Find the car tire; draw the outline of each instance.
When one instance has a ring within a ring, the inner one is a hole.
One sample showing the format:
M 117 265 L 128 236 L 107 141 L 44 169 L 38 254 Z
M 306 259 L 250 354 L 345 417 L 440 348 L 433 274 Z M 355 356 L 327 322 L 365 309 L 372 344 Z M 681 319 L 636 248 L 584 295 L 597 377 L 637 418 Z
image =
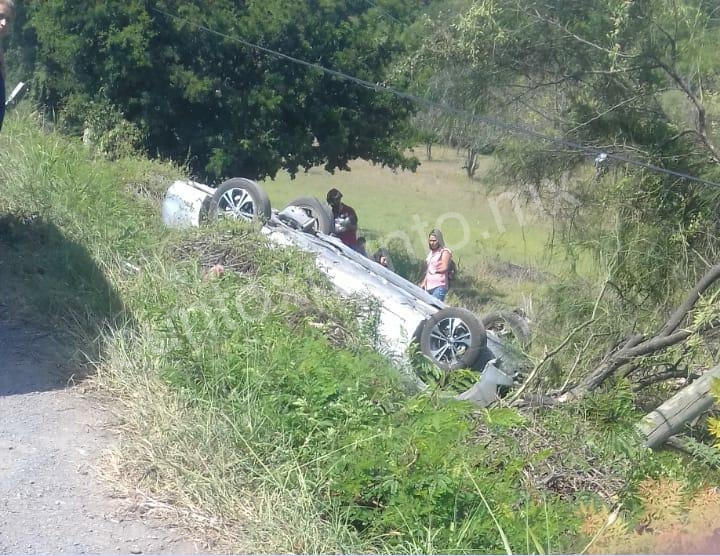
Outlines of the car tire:
M 445 372 L 463 368 L 471 368 L 477 357 L 487 345 L 487 337 L 483 325 L 475 314 L 465 309 L 454 307 L 449 307 L 440 310 L 429 318 L 422 329 L 420 336 L 420 347 L 423 354 Z
M 267 194 L 258 184 L 251 180 L 243 178 L 231 178 L 218 186 L 211 198 L 209 208 L 209 218 L 213 220 L 224 217 L 249 221 L 254 220 L 267 221 L 271 215 L 271 205 Z
M 529 347 L 532 337 L 530 326 L 524 318 L 513 311 L 502 310 L 489 313 L 481 317 L 481 321 L 485 329 L 492 331 L 501 338 L 505 337 L 509 334 L 512 334 L 520 347 L 525 348 Z
M 295 206 L 304 210 L 309 216 L 315 220 L 314 231 L 329 235 L 334 232 L 334 222 L 331 210 L 329 206 L 318 199 L 314 197 L 301 197 L 290 202 L 287 206 Z

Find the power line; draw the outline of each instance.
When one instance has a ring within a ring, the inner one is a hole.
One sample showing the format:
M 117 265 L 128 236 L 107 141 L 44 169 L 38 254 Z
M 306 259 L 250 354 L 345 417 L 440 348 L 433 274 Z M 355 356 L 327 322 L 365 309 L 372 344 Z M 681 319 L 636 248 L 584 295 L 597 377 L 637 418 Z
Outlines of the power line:
M 325 67 L 319 64 L 300 59 L 266 47 L 261 46 L 246 40 L 223 33 L 157 8 L 151 7 L 150 9 L 169 18 L 182 22 L 213 35 L 239 43 L 263 53 L 301 65 L 378 92 L 388 93 L 414 103 L 462 117 L 474 122 L 486 124 L 511 133 L 523 135 L 592 155 L 604 155 L 605 158 L 686 180 L 712 186 L 720 187 L 719 183 L 662 167 L 615 153 L 608 153 L 602 149 L 574 142 L 567 139 L 547 135 L 522 125 L 508 122 L 489 116 L 481 116 L 469 111 L 457 108 L 442 102 L 438 102 L 414 95 L 385 84 L 375 83 L 335 70 Z

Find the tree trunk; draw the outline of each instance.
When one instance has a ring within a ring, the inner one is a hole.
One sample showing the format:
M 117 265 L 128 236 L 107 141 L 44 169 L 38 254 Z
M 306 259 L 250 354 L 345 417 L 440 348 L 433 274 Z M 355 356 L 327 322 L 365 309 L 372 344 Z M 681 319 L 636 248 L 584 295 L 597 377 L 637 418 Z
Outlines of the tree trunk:
M 472 179 L 473 178 L 478 167 L 477 157 L 478 153 L 475 149 L 469 148 L 466 153 L 466 163 L 465 167 L 468 179 Z
M 647 415 L 636 425 L 639 430 L 646 440 L 646 445 L 651 448 L 655 448 L 663 444 L 667 439 L 680 431 L 685 424 L 712 407 L 714 401 L 710 391 L 714 378 L 720 378 L 720 365 L 710 369 L 694 382 L 683 389 L 656 409 Z

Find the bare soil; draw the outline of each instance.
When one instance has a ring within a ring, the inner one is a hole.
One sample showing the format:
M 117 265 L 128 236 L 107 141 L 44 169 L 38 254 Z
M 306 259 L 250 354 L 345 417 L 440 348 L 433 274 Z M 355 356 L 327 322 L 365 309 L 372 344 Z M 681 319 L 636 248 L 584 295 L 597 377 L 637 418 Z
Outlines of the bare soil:
M 183 527 L 181 516 L 170 507 L 153 507 L 138 497 L 123 494 L 100 473 L 103 455 L 121 442 L 112 408 L 95 394 L 87 390 L 72 367 L 70 353 L 76 348 L 43 326 L 9 317 L 0 304 L 0 554 L 32 554 L 47 553 L 102 554 L 122 553 L 187 554 L 212 553 L 207 540 Z

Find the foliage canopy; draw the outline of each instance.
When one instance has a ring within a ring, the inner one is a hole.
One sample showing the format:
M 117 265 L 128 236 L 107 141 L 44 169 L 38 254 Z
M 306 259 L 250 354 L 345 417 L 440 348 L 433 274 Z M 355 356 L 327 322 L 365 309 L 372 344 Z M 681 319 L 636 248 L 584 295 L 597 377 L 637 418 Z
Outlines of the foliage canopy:
M 87 7 L 85 3 L 52 0 L 27 5 L 27 28 L 20 40 L 37 43 L 33 86 L 41 103 L 63 112 L 68 126 L 78 132 L 87 126 L 87 107 L 94 103 L 111 106 L 142 131 L 147 152 L 187 163 L 199 174 L 213 178 L 240 175 L 253 178 L 272 177 L 282 168 L 294 173 L 324 163 L 327 170 L 348 169 L 347 162 L 359 157 L 392 167 L 414 167 L 418 162 L 403 155 L 408 138 L 406 121 L 413 107 L 404 101 L 252 47 L 258 46 L 374 83 L 382 81 L 392 54 L 403 49 L 394 31 L 400 19 L 381 17 L 380 9 L 366 2 L 265 0 L 242 2 L 109 1 Z
M 484 0 L 457 3 L 416 24 L 418 43 L 400 70 L 412 73 L 415 87 L 435 99 L 480 115 L 491 115 L 569 142 L 589 146 L 598 151 L 687 174 L 715 182 L 720 181 L 719 135 L 715 126 L 720 113 L 720 65 L 716 56 L 720 21 L 715 4 L 701 0 L 628 2 L 619 0 L 585 2 L 516 0 L 505 2 Z M 583 203 L 585 219 L 566 222 L 574 237 L 614 264 L 613 280 L 630 300 L 662 301 L 717 256 L 718 214 L 720 207 L 720 188 L 624 164 L 616 159 L 612 171 L 601 180 L 578 180 L 574 193 Z M 541 196 L 546 182 L 561 183 L 569 171 L 580 176 L 590 153 L 531 138 L 503 136 L 501 130 L 484 129 L 457 119 L 427 114 L 423 123 L 443 138 L 473 149 L 493 140 L 505 172 L 514 183 L 527 183 Z

